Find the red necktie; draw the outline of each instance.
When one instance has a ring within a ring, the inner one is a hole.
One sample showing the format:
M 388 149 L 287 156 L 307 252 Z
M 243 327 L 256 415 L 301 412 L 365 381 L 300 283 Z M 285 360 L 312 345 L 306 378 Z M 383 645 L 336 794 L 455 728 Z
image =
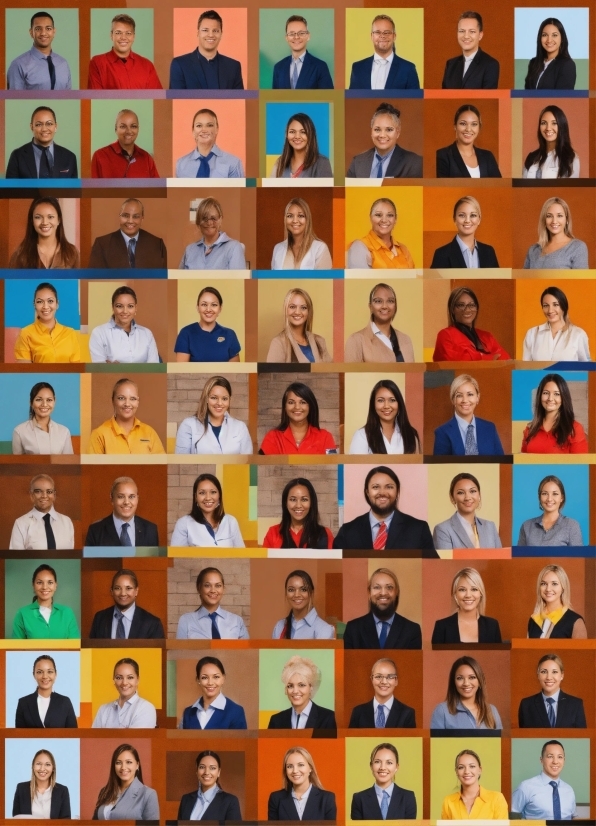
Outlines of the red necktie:
M 375 541 L 374 539 L 373 548 L 376 550 L 384 550 L 386 545 L 387 537 L 387 530 L 385 522 L 380 522 L 379 528 Z

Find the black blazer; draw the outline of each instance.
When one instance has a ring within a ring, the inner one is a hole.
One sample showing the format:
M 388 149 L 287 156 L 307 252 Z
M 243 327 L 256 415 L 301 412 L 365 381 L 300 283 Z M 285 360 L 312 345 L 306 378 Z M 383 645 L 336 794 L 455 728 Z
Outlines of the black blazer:
M 230 821 L 241 821 L 242 817 L 238 798 L 232 794 L 219 790 L 203 814 L 201 820 L 206 821 L 217 821 L 221 822 Z M 180 802 L 177 819 L 180 820 L 189 820 L 197 800 L 198 791 L 194 791 L 183 795 Z
M 71 819 L 70 801 L 68 788 L 60 783 L 56 783 L 52 791 L 50 811 L 50 819 Z M 30 782 L 26 781 L 17 784 L 13 802 L 12 817 L 19 815 L 31 815 L 32 812 L 30 790 Z
M 198 56 L 198 48 L 192 52 L 172 58 L 170 69 L 170 89 L 209 89 L 210 87 L 206 76 Z M 244 89 L 240 62 L 234 59 L 217 53 L 218 67 L 218 86 L 219 90 L 230 89 Z
M 128 639 L 165 639 L 164 629 L 161 620 L 156 616 L 136 605 Z M 103 639 L 111 639 L 111 633 L 114 610 L 114 606 L 96 612 L 88 638 Z
M 310 714 L 307 719 L 306 729 L 336 729 L 337 727 L 334 711 L 317 705 L 313 702 Z M 291 729 L 291 715 L 292 709 L 290 708 L 272 715 L 267 729 Z
M 435 624 L 432 637 L 432 643 L 440 644 L 461 643 L 458 624 L 458 616 L 457 612 L 447 617 L 436 621 Z M 478 618 L 479 643 L 501 643 L 502 641 L 498 620 L 482 615 Z
M 387 814 L 387 820 L 408 819 L 416 819 L 417 813 L 417 806 L 414 792 L 400 787 L 394 784 Z M 374 786 L 353 795 L 351 807 L 351 820 L 383 820 Z
M 72 703 L 69 697 L 55 692 L 51 694 L 50 701 L 44 722 L 42 722 L 39 715 L 37 701 L 38 694 L 36 690 L 35 692 L 20 698 L 17 706 L 15 724 L 15 728 L 77 728 L 78 724 Z
M 585 713 L 582 699 L 573 696 L 560 691 L 557 711 L 556 728 L 587 728 Z M 518 714 L 519 728 L 551 728 L 541 692 L 529 697 L 523 698 L 520 703 Z
M 541 76 L 537 86 L 531 85 L 528 79 L 533 65 L 537 59 L 533 57 L 528 66 L 528 75 L 525 81 L 525 89 L 540 89 L 553 90 L 557 89 L 568 90 L 572 90 L 575 88 L 576 76 L 576 67 L 575 63 L 571 58 L 563 59 L 556 59 L 552 61 Z
M 337 807 L 334 793 L 312 786 L 303 815 L 302 821 L 326 820 L 335 821 L 337 814 Z M 290 791 L 281 790 L 270 793 L 268 804 L 268 821 L 281 821 L 286 820 L 299 821 L 298 813 L 291 795 Z
M 96 238 L 92 247 L 89 263 L 89 268 L 112 269 L 130 269 L 127 247 L 121 232 L 117 231 Z M 167 269 L 167 253 L 165 245 L 162 239 L 141 229 L 135 251 L 135 269 Z
M 32 141 L 12 151 L 6 170 L 6 178 L 37 179 L 38 175 L 35 162 L 35 158 Z M 77 159 L 73 152 L 54 143 L 54 163 L 50 178 L 78 178 Z
M 386 550 L 403 549 L 421 550 L 423 558 L 438 558 L 428 523 L 396 510 L 390 523 L 386 546 Z M 337 549 L 362 550 L 373 550 L 372 532 L 368 512 L 351 521 L 343 524 L 334 540 L 333 547 Z M 384 553 L 380 550 L 379 555 Z
M 386 728 L 416 728 L 415 714 L 415 710 L 394 698 L 394 700 L 386 724 Z M 368 702 L 357 706 L 352 710 L 349 724 L 349 728 L 375 728 L 374 709 L 374 703 L 372 699 Z
M 406 177 L 423 178 L 423 161 L 422 156 L 396 145 L 392 154 L 384 177 L 389 178 Z M 355 156 L 352 160 L 346 176 L 353 178 L 369 178 L 376 150 L 373 147 Z
M 89 525 L 84 545 L 88 547 L 116 547 L 121 546 L 120 539 L 115 527 L 112 514 Z M 135 525 L 135 547 L 144 546 L 154 547 L 159 545 L 157 525 L 136 515 L 134 519 Z
M 433 256 L 431 268 L 466 268 L 466 264 L 461 249 L 455 237 L 450 243 L 436 249 Z M 498 268 L 499 266 L 496 254 L 494 248 L 490 245 L 476 241 L 479 263 L 480 268 Z
M 374 619 L 371 612 L 363 616 L 348 621 L 343 636 L 344 649 L 381 649 Z M 422 648 L 422 638 L 420 625 L 396 613 L 387 637 L 385 649 L 413 649 L 418 650 Z
M 445 67 L 442 85 L 442 89 L 498 89 L 500 66 L 498 61 L 479 48 L 465 75 L 463 73 L 465 60 L 463 54 L 448 60 Z
M 436 150 L 436 176 L 439 178 L 472 178 L 457 147 L 455 142 L 449 146 Z M 475 151 L 479 164 L 481 178 L 501 178 L 502 176 L 495 158 L 491 151 L 475 147 Z

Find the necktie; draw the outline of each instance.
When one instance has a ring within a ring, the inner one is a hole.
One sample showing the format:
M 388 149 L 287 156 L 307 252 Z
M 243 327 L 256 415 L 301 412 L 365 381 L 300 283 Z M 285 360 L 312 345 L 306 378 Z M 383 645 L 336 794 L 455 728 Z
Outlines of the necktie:
M 51 55 L 48 55 L 47 59 L 47 63 L 48 67 L 51 86 L 51 90 L 55 90 L 56 78 L 56 74 L 55 69 Z
M 40 167 L 39 178 L 50 178 L 52 175 L 52 168 L 51 157 L 49 153 L 49 147 L 40 147 L 42 152 L 40 162 Z
M 210 178 L 210 173 L 209 160 L 215 155 L 212 151 L 206 156 L 199 154 L 199 158 L 200 164 L 196 176 L 198 178 Z
M 384 550 L 386 545 L 387 537 L 387 530 L 385 522 L 380 522 L 379 530 L 375 539 L 373 543 L 373 548 L 376 550 Z
M 121 530 L 120 538 L 120 542 L 121 546 L 125 546 L 132 547 L 131 539 L 128 531 L 130 527 L 128 523 L 123 523 Z
M 299 712 L 296 716 L 296 724 L 295 729 L 298 729 L 299 727 L 300 718 L 301 714 Z
M 375 153 L 375 160 L 378 161 L 378 166 L 376 176 L 378 178 L 383 178 L 383 158 L 377 153 Z
M 293 64 L 291 80 L 291 87 L 292 89 L 296 89 L 298 81 L 298 76 L 297 61 L 293 61 Z
M 116 639 L 126 639 L 126 635 L 123 621 L 123 617 L 124 617 L 123 613 L 116 609 L 115 612 L 115 617 L 117 618 Z
M 217 626 L 217 614 L 218 613 L 214 612 L 209 614 L 210 619 L 212 624 L 212 639 L 221 639 L 221 635 Z
M 47 542 L 47 550 L 54 550 L 57 548 L 54 533 L 51 524 L 51 517 L 49 513 L 43 516 L 43 520 L 45 524 L 45 530 Z
M 131 238 L 128 243 L 128 247 L 127 247 L 129 263 L 130 268 L 136 268 L 136 258 L 135 253 L 136 243 L 136 239 Z
M 474 425 L 469 423 L 466 434 L 465 447 L 465 455 L 478 455 L 478 449 L 474 432 Z
M 377 708 L 375 723 L 375 728 L 383 728 L 386 726 L 385 713 L 384 715 L 385 706 L 380 704 Z
M 388 819 L 387 818 L 388 811 L 390 799 L 389 795 L 387 791 L 383 790 L 382 794 L 381 805 L 381 813 L 384 820 Z
M 558 789 L 558 785 L 556 781 L 549 781 L 549 785 L 551 785 L 553 789 L 552 797 L 553 809 L 553 820 L 561 820 L 561 810 L 559 793 Z
M 556 719 L 554 705 L 554 699 L 548 696 L 546 699 L 549 723 L 552 728 L 556 727 Z
M 381 631 L 379 636 L 379 640 L 380 648 L 384 648 L 387 638 L 389 630 L 390 624 L 385 621 L 381 621 Z

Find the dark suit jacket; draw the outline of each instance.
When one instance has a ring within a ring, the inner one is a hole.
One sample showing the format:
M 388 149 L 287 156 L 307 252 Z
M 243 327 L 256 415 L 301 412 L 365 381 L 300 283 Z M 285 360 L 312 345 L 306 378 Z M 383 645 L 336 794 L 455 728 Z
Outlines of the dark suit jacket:
M 306 50 L 296 89 L 334 89 L 333 82 L 326 62 L 312 55 Z M 290 72 L 292 58 L 290 54 L 274 65 L 272 89 L 291 89 Z
M 463 254 L 455 237 L 450 243 L 436 249 L 432 258 L 431 268 L 466 268 L 466 265 Z M 496 254 L 494 248 L 490 245 L 476 241 L 479 263 L 480 268 L 498 268 L 499 266 Z
M 400 787 L 394 784 L 387 814 L 387 820 L 416 819 L 417 811 L 417 805 L 414 792 Z M 351 820 L 383 820 L 381 811 L 374 786 L 353 795 L 351 807 Z
M 415 710 L 394 698 L 394 700 L 386 724 L 386 728 L 416 728 L 415 714 Z M 372 699 L 368 702 L 357 706 L 352 710 L 349 724 L 349 728 L 375 728 L 374 709 L 374 703 Z
M 208 81 L 198 57 L 198 48 L 192 52 L 173 58 L 170 68 L 170 89 L 209 89 Z M 234 59 L 218 53 L 218 69 L 219 89 L 244 89 L 240 62 Z
M 317 705 L 313 702 L 310 714 L 307 719 L 306 729 L 336 729 L 337 725 L 334 711 Z M 290 708 L 272 715 L 268 727 L 270 729 L 291 729 L 291 715 L 292 709 Z
M 428 523 L 396 510 L 390 523 L 386 546 L 387 550 L 400 549 L 422 550 L 424 558 L 438 558 Z M 337 549 L 362 550 L 373 550 L 372 532 L 369 519 L 370 514 L 366 513 L 341 526 L 332 546 Z
M 385 90 L 404 89 L 420 89 L 420 85 L 415 64 L 394 54 L 385 86 Z M 349 89 L 371 90 L 371 73 L 374 57 L 372 56 L 353 63 L 351 73 Z
M 455 142 L 449 146 L 436 150 L 436 176 L 439 178 L 472 178 L 457 147 Z M 475 147 L 475 151 L 479 164 L 481 178 L 502 178 L 501 174 L 494 156 L 490 151 Z
M 568 90 L 572 90 L 575 88 L 576 76 L 576 66 L 574 61 L 570 58 L 566 59 L 556 59 L 552 61 L 541 76 L 537 86 L 530 86 L 526 77 L 525 89 Z M 537 58 L 533 58 L 530 62 L 528 69 L 529 69 Z
M 312 786 L 305 808 L 302 821 L 336 820 L 337 808 L 334 793 Z M 291 820 L 296 821 L 300 820 L 290 791 L 280 790 L 270 793 L 268 804 L 268 820 L 273 821 Z
M 238 798 L 232 794 L 220 790 L 215 796 L 210 804 L 204 812 L 201 819 L 204 821 L 217 821 L 221 822 L 230 821 L 241 821 L 242 817 L 240 808 Z M 197 800 L 198 791 L 194 791 L 183 795 L 180 802 L 177 820 L 189 820 Z
M 500 67 L 498 61 L 479 48 L 464 76 L 463 72 L 465 60 L 463 54 L 448 60 L 445 67 L 442 85 L 442 89 L 498 89 Z
M 93 244 L 90 257 L 89 268 L 116 269 L 130 269 L 127 247 L 121 232 L 117 231 L 106 235 L 97 237 Z M 165 245 L 162 239 L 140 229 L 135 251 L 135 261 L 137 269 L 167 269 L 167 253 Z
M 380 649 L 379 640 L 373 615 L 369 612 L 365 615 L 348 621 L 343 636 L 344 649 Z M 385 649 L 422 649 L 421 626 L 396 613 L 388 634 Z
M 559 696 L 556 721 L 556 728 L 587 728 L 585 713 L 582 699 L 573 696 L 560 691 Z M 519 728 L 551 728 L 541 692 L 529 697 L 523 698 L 520 703 L 518 714 Z
M 36 179 L 38 178 L 32 141 L 12 151 L 6 170 L 6 178 Z M 77 159 L 73 152 L 54 143 L 54 161 L 51 178 L 78 178 Z
M 71 814 L 69 792 L 67 787 L 57 782 L 52 791 L 50 813 L 50 819 L 71 819 Z M 31 806 L 30 785 L 29 781 L 17 783 L 13 804 L 12 816 L 27 814 L 31 815 L 32 810 Z
M 388 165 L 385 177 L 390 178 L 402 177 L 407 178 L 423 178 L 423 161 L 422 156 L 396 145 Z M 346 177 L 365 178 L 369 177 L 376 149 L 374 147 L 353 157 Z
M 77 728 L 78 724 L 72 703 L 69 697 L 55 692 L 51 694 L 50 701 L 44 722 L 40 719 L 37 702 L 37 691 L 31 694 L 20 698 L 17 707 L 15 721 L 15 728 Z
M 161 620 L 156 616 L 136 605 L 130 630 L 129 639 L 165 639 L 164 629 Z M 114 610 L 114 606 L 96 612 L 88 638 L 101 639 L 111 639 L 111 632 Z
M 436 621 L 435 624 L 432 637 L 432 643 L 442 644 L 461 643 L 459 632 L 458 621 L 458 616 L 457 612 L 447 617 Z M 478 643 L 501 643 L 502 641 L 498 620 L 482 615 L 478 619 Z
M 119 537 L 114 524 L 112 514 L 91 524 L 88 529 L 84 545 L 90 547 L 116 547 L 121 545 Z M 135 547 L 154 547 L 159 545 L 157 525 L 136 515 L 134 519 L 135 525 Z
M 435 439 L 433 455 L 452 455 L 465 456 L 465 446 L 455 416 L 435 430 Z M 477 442 L 479 455 L 505 455 L 495 426 L 492 422 L 475 417 Z

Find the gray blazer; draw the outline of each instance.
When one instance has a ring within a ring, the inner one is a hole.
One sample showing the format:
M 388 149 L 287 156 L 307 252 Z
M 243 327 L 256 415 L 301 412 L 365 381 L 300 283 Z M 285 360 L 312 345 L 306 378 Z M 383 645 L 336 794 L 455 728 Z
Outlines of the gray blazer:
M 108 820 L 159 820 L 160 815 L 158 799 L 156 791 L 144 785 L 135 777 L 131 785 L 125 791 L 109 814 Z M 103 820 L 103 813 L 104 805 L 96 809 L 93 815 L 93 820 Z
M 440 550 L 447 550 L 457 548 L 471 549 L 475 547 L 469 539 L 455 512 L 451 518 L 435 526 L 433 534 L 434 547 Z M 498 548 L 502 546 L 496 526 L 492 521 L 476 517 L 476 521 L 481 549 Z
M 422 156 L 410 151 L 402 149 L 400 146 L 396 145 L 388 165 L 385 178 L 423 178 Z M 374 147 L 354 157 L 347 172 L 347 177 L 364 178 L 369 178 L 375 152 Z

